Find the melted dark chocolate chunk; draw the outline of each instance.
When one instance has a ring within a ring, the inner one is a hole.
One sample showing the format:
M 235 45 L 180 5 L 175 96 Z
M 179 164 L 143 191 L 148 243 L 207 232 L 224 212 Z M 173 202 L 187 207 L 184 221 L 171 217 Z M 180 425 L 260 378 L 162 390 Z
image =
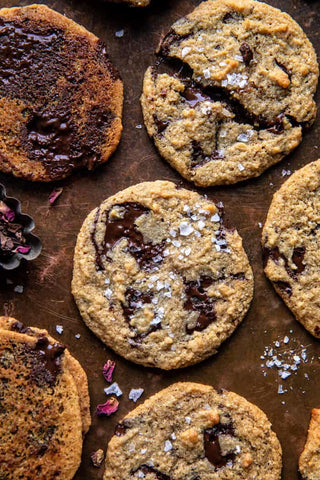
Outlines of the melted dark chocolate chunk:
M 173 480 L 170 476 L 161 472 L 155 468 L 148 465 L 142 465 L 136 470 L 131 473 L 134 474 L 138 472 L 144 473 L 143 474 L 145 475 L 150 474 L 154 474 L 155 478 L 158 480 Z
M 144 293 L 138 290 L 132 288 L 128 288 L 125 294 L 126 304 L 122 304 L 123 313 L 126 320 L 128 324 L 131 329 L 135 330 L 130 323 L 131 318 L 135 313 L 136 310 L 145 304 L 151 303 L 153 297 L 153 293 Z M 150 326 L 147 332 L 137 334 L 133 339 L 136 343 L 139 343 L 151 333 L 158 330 L 162 328 L 160 323 Z
M 253 58 L 253 52 L 250 46 L 245 42 L 243 42 L 240 46 L 239 50 L 243 58 L 243 60 L 246 66 L 248 66 L 249 65 Z
M 190 87 L 186 87 L 182 95 L 190 106 L 193 107 L 204 101 L 211 101 L 213 100 L 200 89 L 193 86 L 188 86 Z
M 122 204 L 114 205 L 114 207 L 120 207 L 124 210 L 121 218 L 109 218 L 109 212 L 106 213 L 106 226 L 105 235 L 101 249 L 97 244 L 95 237 L 95 232 L 99 214 L 96 218 L 91 236 L 93 242 L 96 250 L 96 264 L 98 269 L 103 269 L 103 256 L 109 261 L 108 253 L 120 240 L 127 239 L 128 243 L 126 250 L 135 258 L 141 269 L 148 271 L 154 268 L 161 263 L 163 259 L 162 254 L 165 244 L 165 240 L 158 244 L 154 244 L 145 242 L 142 233 L 136 228 L 135 221 L 142 215 L 147 213 L 151 210 L 139 203 L 133 202 L 127 202 Z
M 305 264 L 304 266 L 303 261 L 305 254 L 305 247 L 297 247 L 293 249 L 292 261 L 297 267 L 297 269 L 295 271 L 296 274 L 299 274 L 303 272 L 305 268 Z
M 189 311 L 200 312 L 195 325 L 192 327 L 186 326 L 186 330 L 188 334 L 192 334 L 195 331 L 202 331 L 206 328 L 213 322 L 216 320 L 216 314 L 214 305 L 215 301 L 211 296 L 210 298 L 204 290 L 209 287 L 214 283 L 214 279 L 210 277 L 201 277 L 198 281 L 193 281 L 185 282 L 185 292 L 187 299 L 184 303 L 184 308 Z
M 167 120 L 161 120 L 154 114 L 153 116 L 154 122 L 157 128 L 157 133 L 160 134 L 167 128 L 170 122 Z
M 222 455 L 219 439 L 220 435 L 225 435 L 234 436 L 234 428 L 231 422 L 227 424 L 219 423 L 210 429 L 206 429 L 203 436 L 204 440 L 204 444 L 205 456 L 214 467 L 216 471 L 217 470 L 224 467 L 235 459 L 235 453 L 233 452 L 229 453 L 225 455 Z
M 206 155 L 203 150 L 199 142 L 193 140 L 192 143 L 191 165 L 192 168 L 196 168 L 202 166 L 211 161 L 220 160 L 221 160 L 225 157 L 218 151 L 216 150 L 215 149 L 211 155 Z
M 183 40 L 191 36 L 191 32 L 185 35 L 180 35 L 176 33 L 172 28 L 168 33 L 162 40 L 160 45 L 158 51 L 157 50 L 158 55 L 166 57 L 170 54 L 170 49 L 173 44 L 174 44 L 176 48 L 181 42 Z
M 151 303 L 153 297 L 153 293 L 144 293 L 138 290 L 134 289 L 130 287 L 126 291 L 125 295 L 126 301 L 126 305 L 122 304 L 123 314 L 129 324 L 131 318 L 134 314 L 138 307 L 138 304 L 142 305 Z
M 118 423 L 116 426 L 114 433 L 117 436 L 124 436 L 126 432 L 130 426 L 125 422 L 127 421 L 125 421 Z
M 297 280 L 297 276 L 304 271 L 305 267 L 303 263 L 305 252 L 305 247 L 296 247 L 294 248 L 291 260 L 296 265 L 297 269 L 293 270 L 289 267 L 288 260 L 283 253 L 282 255 L 278 247 L 271 248 L 273 249 L 265 248 L 263 250 L 263 263 L 265 268 L 269 259 L 269 258 L 277 264 L 279 263 L 279 259 L 283 259 L 285 268 L 288 274 L 295 280 Z M 286 282 L 277 282 L 280 283 L 286 284 Z M 290 286 L 290 294 L 292 293 Z
M 289 296 L 293 295 L 292 294 L 292 289 L 289 283 L 284 281 L 278 281 L 274 282 L 279 288 L 281 290 Z
M 46 336 L 40 336 L 32 351 L 36 353 L 36 361 L 34 364 L 32 374 L 32 379 L 36 382 L 38 386 L 43 386 L 43 384 L 47 384 L 51 386 L 55 385 L 57 377 L 61 371 L 61 357 L 64 352 L 66 347 L 56 342 L 56 343 L 51 344 L 49 340 Z
M 320 336 L 320 327 L 319 326 L 315 326 L 314 330 L 314 334 L 317 336 Z
M 282 134 L 284 131 L 284 125 L 283 121 L 285 116 L 283 113 L 280 113 L 276 118 L 272 124 L 267 128 L 268 131 L 274 134 Z

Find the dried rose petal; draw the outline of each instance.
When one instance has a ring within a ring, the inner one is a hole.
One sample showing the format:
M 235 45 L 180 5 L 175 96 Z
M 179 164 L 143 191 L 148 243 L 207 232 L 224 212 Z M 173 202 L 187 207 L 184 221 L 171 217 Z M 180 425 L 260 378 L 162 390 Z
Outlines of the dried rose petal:
M 99 416 L 105 416 L 103 415 L 109 416 L 114 413 L 118 410 L 119 404 L 118 400 L 114 397 L 110 397 L 107 401 L 107 402 L 103 404 L 97 405 L 96 410 L 96 414 Z
M 107 361 L 103 368 L 103 375 L 106 381 L 110 383 L 112 382 L 112 377 L 115 366 L 115 362 L 110 360 L 107 360 Z
M 63 188 L 61 187 L 59 188 L 57 188 L 53 189 L 53 190 L 49 196 L 49 202 L 52 206 L 58 198 L 62 193 L 63 192 Z
M 14 221 L 15 217 L 15 212 L 7 205 L 2 201 L 0 201 L 0 213 L 2 218 L 7 220 L 10 222 Z
M 98 450 L 91 453 L 91 458 L 93 466 L 99 468 L 101 465 L 104 459 L 104 453 L 102 449 L 98 449 Z
M 28 252 L 31 250 L 31 246 L 27 245 L 28 246 L 19 246 L 15 249 L 15 253 L 16 252 L 24 254 L 30 253 Z

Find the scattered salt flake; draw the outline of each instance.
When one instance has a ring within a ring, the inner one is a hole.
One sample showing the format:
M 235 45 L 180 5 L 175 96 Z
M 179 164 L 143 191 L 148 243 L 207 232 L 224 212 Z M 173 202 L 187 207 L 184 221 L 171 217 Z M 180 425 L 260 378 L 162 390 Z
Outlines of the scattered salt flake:
M 21 285 L 16 285 L 14 288 L 14 292 L 22 294 L 24 290 L 24 287 Z
M 104 295 L 107 299 L 111 299 L 112 294 L 112 290 L 109 288 L 107 288 L 104 293 Z
M 279 372 L 281 378 L 284 380 L 290 376 L 291 376 L 291 373 L 286 371 L 282 372 Z
M 280 384 L 278 387 L 278 394 L 284 394 L 285 392 L 285 390 L 284 390 L 282 385 Z
M 176 231 L 172 229 L 170 229 L 169 232 L 170 236 L 175 237 L 176 237 Z
M 78 332 L 76 335 L 75 333 L 75 338 L 78 339 L 82 338 L 81 337 L 81 336 Z
M 147 451 L 147 448 L 143 448 L 145 449 L 141 449 L 141 451 L 140 451 L 143 456 Z
M 117 382 L 113 382 L 109 387 L 103 389 L 107 396 L 108 395 L 114 394 L 115 395 L 118 397 L 122 395 L 122 392 Z
M 194 229 L 191 225 L 186 222 L 181 222 L 181 224 L 179 226 L 179 230 L 181 235 L 183 236 L 187 236 L 191 234 L 194 230 Z
M 91 459 L 93 466 L 98 468 L 102 465 L 104 458 L 105 457 L 104 452 L 102 449 L 98 449 L 98 450 L 91 453 Z
M 59 188 L 54 188 L 52 192 L 50 193 L 49 197 L 49 201 L 50 205 L 53 205 L 62 193 L 63 192 L 63 188 L 61 187 Z
M 245 168 L 240 162 L 238 165 L 238 167 L 239 171 L 243 171 Z
M 176 434 L 173 432 L 171 435 L 171 439 L 174 440 L 176 440 Z
M 171 440 L 166 440 L 165 442 L 164 451 L 167 452 L 168 452 L 173 449 L 173 446 L 171 442 L 169 441 Z
M 108 359 L 104 366 L 103 367 L 103 375 L 106 381 L 110 383 L 112 382 L 113 371 L 114 371 L 115 366 L 115 362 Z
M 240 55 L 236 54 L 235 56 L 234 54 L 234 59 L 240 62 L 243 62 L 243 57 Z
M 259 228 L 262 228 L 262 223 L 260 221 L 258 224 Z
M 197 227 L 200 229 L 198 230 L 202 230 L 205 226 L 205 222 L 202 220 L 200 220 L 197 225 Z
M 56 329 L 57 333 L 61 335 L 63 332 L 63 326 L 61 325 L 56 325 Z
M 238 141 L 244 143 L 248 142 L 249 138 L 250 137 L 246 134 L 244 133 L 242 133 L 238 135 L 237 140 Z
M 115 32 L 115 36 L 118 38 L 120 38 L 124 36 L 124 29 L 120 29 L 122 30 L 119 30 Z
M 280 346 L 280 342 L 279 341 L 275 341 L 275 347 L 279 348 Z
M 187 424 L 191 424 L 191 418 L 187 416 L 186 415 L 185 420 Z
M 138 124 L 134 127 L 137 129 L 142 129 L 142 125 L 140 124 Z
M 172 243 L 175 247 L 179 248 L 181 246 L 181 242 L 177 240 L 173 240 Z
M 283 169 L 281 173 L 282 173 L 282 176 L 289 176 L 291 175 L 291 171 L 289 170 L 287 170 Z
M 211 74 L 209 69 L 204 69 L 203 72 L 204 78 L 207 79 L 211 77 Z
M 103 404 L 97 405 L 96 410 L 96 414 L 99 416 L 109 416 L 117 411 L 119 406 L 119 402 L 115 397 L 111 397 Z
M 211 221 L 214 222 L 218 222 L 220 221 L 220 217 L 218 213 L 217 213 L 212 216 L 211 217 Z
M 142 395 L 144 391 L 144 389 L 140 388 L 136 389 L 131 389 L 129 393 L 129 399 L 133 401 L 133 402 L 137 402 L 137 401 Z
M 187 256 L 189 256 L 191 252 L 191 248 L 189 247 L 188 246 L 185 250 L 184 254 Z
M 189 52 L 190 54 L 191 49 L 192 48 L 187 46 L 183 48 L 182 47 L 181 56 L 183 59 Z

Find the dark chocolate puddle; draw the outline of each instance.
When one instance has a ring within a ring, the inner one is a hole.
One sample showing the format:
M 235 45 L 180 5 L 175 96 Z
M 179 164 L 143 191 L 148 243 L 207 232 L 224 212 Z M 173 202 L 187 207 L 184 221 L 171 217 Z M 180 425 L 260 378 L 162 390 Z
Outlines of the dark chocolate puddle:
M 214 426 L 210 429 L 206 429 L 203 435 L 204 447 L 205 455 L 209 462 L 214 466 L 215 470 L 225 467 L 228 463 L 232 463 L 236 456 L 234 452 L 231 452 L 225 455 L 222 455 L 221 447 L 219 441 L 219 436 L 224 435 L 235 436 L 234 428 L 232 422 L 226 424 L 220 423 Z

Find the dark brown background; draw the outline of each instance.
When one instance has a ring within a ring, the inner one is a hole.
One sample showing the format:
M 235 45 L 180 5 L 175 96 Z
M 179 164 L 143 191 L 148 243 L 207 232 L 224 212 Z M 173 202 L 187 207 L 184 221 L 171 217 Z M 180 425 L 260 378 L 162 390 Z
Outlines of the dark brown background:
M 248 316 L 231 338 L 222 347 L 217 355 L 196 366 L 173 372 L 162 372 L 137 366 L 122 359 L 109 350 L 86 328 L 79 315 L 70 292 L 73 252 L 77 234 L 86 215 L 105 198 L 135 183 L 160 179 L 173 180 L 189 188 L 195 188 L 186 182 L 159 157 L 144 129 L 137 129 L 136 125 L 143 124 L 139 101 L 144 70 L 153 60 L 153 52 L 160 38 L 175 20 L 191 11 L 197 5 L 197 0 L 154 0 L 151 8 L 136 10 L 119 5 L 104 4 L 93 0 L 49 0 L 42 2 L 82 24 L 106 42 L 111 58 L 121 73 L 125 85 L 124 130 L 120 146 L 107 165 L 91 173 L 78 173 L 58 185 L 64 188 L 62 195 L 54 206 L 48 207 L 48 197 L 54 186 L 28 183 L 0 173 L 0 181 L 6 185 L 8 195 L 18 197 L 22 202 L 22 211 L 35 217 L 36 231 L 43 241 L 43 252 L 36 261 L 11 274 L 0 273 L 0 313 L 9 313 L 29 325 L 44 327 L 66 344 L 72 353 L 80 360 L 88 375 L 92 406 L 93 425 L 85 441 L 82 466 L 76 476 L 77 480 L 102 479 L 103 467 L 97 470 L 91 466 L 89 455 L 93 450 L 106 447 L 115 425 L 135 405 L 127 399 L 130 388 L 144 387 L 143 399 L 176 381 L 191 380 L 229 389 L 242 395 L 263 409 L 270 419 L 283 447 L 283 479 L 297 480 L 297 461 L 304 444 L 311 407 L 320 406 L 320 382 L 319 343 L 296 322 L 263 274 L 261 258 L 259 222 L 263 222 L 273 194 L 284 181 L 283 169 L 295 170 L 305 164 L 318 158 L 318 139 L 320 135 L 320 122 L 319 118 L 298 149 L 286 159 L 257 179 L 229 187 L 205 190 L 211 200 L 223 201 L 228 222 L 235 225 L 241 234 L 255 274 L 255 297 Z M 260 357 L 265 346 L 286 335 L 291 338 L 285 352 L 293 346 L 301 352 L 301 344 L 307 346 L 309 362 L 299 369 L 297 374 L 282 382 L 275 369 L 262 369 Z M 272 0 L 267 3 L 281 8 L 293 16 L 304 29 L 318 51 L 320 44 L 320 5 L 318 1 L 295 0 Z M 118 413 L 110 418 L 97 419 L 94 412 L 96 404 L 106 401 L 103 389 L 106 385 L 100 373 L 106 358 L 115 359 L 117 364 L 114 377 L 124 392 Z M 33 4 L 28 1 L 0 0 L 0 7 Z M 280 382 L 289 392 L 279 396 L 277 392 Z M 60 337 L 55 330 L 56 324 L 64 326 L 64 332 Z M 24 291 L 20 294 L 13 291 L 16 285 L 23 285 Z M 124 37 L 117 38 L 114 33 L 124 28 Z M 80 339 L 74 338 L 77 333 L 82 334 Z M 7 286 L 6 278 L 14 283 Z

